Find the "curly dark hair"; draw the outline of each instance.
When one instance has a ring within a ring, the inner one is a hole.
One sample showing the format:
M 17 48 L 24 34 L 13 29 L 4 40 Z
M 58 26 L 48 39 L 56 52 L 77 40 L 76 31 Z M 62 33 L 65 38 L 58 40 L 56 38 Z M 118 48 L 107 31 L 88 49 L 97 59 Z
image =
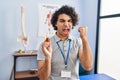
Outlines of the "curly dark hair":
M 55 31 L 56 29 L 57 31 L 57 27 L 55 26 L 57 22 L 59 14 L 60 15 L 61 14 L 65 14 L 70 16 L 71 17 L 73 26 L 76 26 L 78 23 L 78 14 L 76 13 L 74 8 L 67 5 L 63 5 L 61 8 L 56 11 L 55 12 L 52 17 L 51 19 L 51 23 Z

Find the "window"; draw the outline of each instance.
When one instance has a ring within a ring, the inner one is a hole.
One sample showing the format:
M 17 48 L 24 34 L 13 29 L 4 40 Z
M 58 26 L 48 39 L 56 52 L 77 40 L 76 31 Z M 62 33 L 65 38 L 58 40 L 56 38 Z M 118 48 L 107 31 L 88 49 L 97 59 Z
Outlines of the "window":
M 119 36 L 120 32 L 120 5 L 119 0 L 98 0 L 98 16 L 97 33 L 97 39 L 96 39 L 97 41 L 96 48 L 97 46 L 96 51 L 96 59 L 97 61 L 95 63 L 96 67 L 95 65 L 96 70 L 95 68 L 95 73 L 104 73 L 111 76 L 112 77 L 119 80 L 120 78 L 120 57 L 119 59 L 120 55 L 120 34 Z

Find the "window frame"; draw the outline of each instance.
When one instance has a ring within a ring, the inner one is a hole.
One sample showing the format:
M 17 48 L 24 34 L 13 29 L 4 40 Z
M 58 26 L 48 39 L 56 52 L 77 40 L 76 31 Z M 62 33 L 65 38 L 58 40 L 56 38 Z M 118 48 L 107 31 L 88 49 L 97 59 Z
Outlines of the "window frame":
M 101 6 L 101 1 L 103 0 L 98 0 L 98 5 L 97 18 L 97 22 L 96 35 L 96 44 L 95 57 L 95 64 L 94 69 L 95 67 L 94 73 L 97 74 L 98 72 L 98 57 L 99 51 L 98 53 L 99 47 L 99 39 L 100 31 L 99 33 L 100 25 L 100 20 L 103 19 L 109 18 L 120 17 L 120 13 L 113 14 L 101 16 L 100 14 Z

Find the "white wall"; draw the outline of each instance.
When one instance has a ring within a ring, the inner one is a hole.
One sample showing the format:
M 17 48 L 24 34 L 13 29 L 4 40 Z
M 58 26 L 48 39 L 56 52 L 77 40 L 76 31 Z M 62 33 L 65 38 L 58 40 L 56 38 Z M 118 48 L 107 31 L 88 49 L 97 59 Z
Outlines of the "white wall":
M 96 32 L 97 26 L 96 28 L 97 23 L 96 25 L 97 21 L 97 12 L 98 0 L 83 0 L 83 2 L 82 6 L 83 4 L 82 9 L 83 13 L 82 18 L 83 16 L 82 21 L 83 22 L 82 25 L 84 25 L 88 26 L 88 38 L 93 54 L 94 55 L 95 55 L 95 51 L 96 39 Z
M 23 2 L 25 5 L 25 23 L 26 33 L 29 37 L 30 39 L 30 43 L 28 47 L 26 48 L 29 50 L 33 50 L 38 49 L 40 43 L 42 39 L 37 36 L 38 22 L 38 4 L 41 3 L 57 4 L 60 5 L 67 4 L 72 6 L 75 7 L 80 16 L 80 20 L 79 24 L 73 31 L 73 35 L 78 36 L 78 35 L 76 32 L 78 26 L 82 25 L 86 25 L 89 27 L 89 31 L 88 36 L 89 40 L 93 53 L 95 53 L 95 46 L 96 28 L 96 15 L 97 11 L 96 9 L 97 1 L 95 0 L 86 1 L 82 0 L 46 0 L 42 1 L 44 0 L 0 0 L 0 56 L 1 54 L 0 59 L 0 80 L 9 80 L 9 78 L 13 63 L 13 59 L 12 54 L 13 52 L 23 48 L 23 46 L 19 43 L 17 42 L 17 38 L 20 34 L 21 36 L 21 23 L 20 16 L 21 18 L 20 10 L 20 6 Z M 30 58 L 32 57 L 25 59 L 27 58 L 18 59 L 18 62 L 21 64 L 17 64 L 17 70 L 23 70 L 38 66 L 36 61 L 33 61 L 37 58 L 35 57 Z M 26 63 L 30 65 L 25 65 Z M 33 65 L 34 64 L 36 65 Z

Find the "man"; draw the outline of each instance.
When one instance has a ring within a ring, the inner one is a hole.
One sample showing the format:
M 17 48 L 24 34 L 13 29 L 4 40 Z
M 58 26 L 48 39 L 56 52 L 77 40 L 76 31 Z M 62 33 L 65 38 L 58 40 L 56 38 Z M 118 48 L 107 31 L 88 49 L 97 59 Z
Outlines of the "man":
M 39 53 L 37 57 L 38 63 L 38 76 L 40 80 L 79 80 L 78 69 L 78 67 L 76 71 L 76 67 L 78 63 L 78 60 L 80 60 L 80 62 L 82 65 L 84 69 L 88 71 L 92 69 L 93 60 L 92 58 L 92 54 L 87 38 L 87 28 L 85 27 L 80 27 L 78 30 L 79 34 L 80 32 L 80 37 L 78 38 L 72 37 L 70 34 L 72 29 L 77 25 L 78 21 L 78 16 L 76 13 L 74 8 L 66 5 L 65 5 L 63 6 L 53 14 L 51 21 L 51 23 L 56 31 L 55 35 L 49 39 L 49 38 L 42 43 L 39 49 Z

